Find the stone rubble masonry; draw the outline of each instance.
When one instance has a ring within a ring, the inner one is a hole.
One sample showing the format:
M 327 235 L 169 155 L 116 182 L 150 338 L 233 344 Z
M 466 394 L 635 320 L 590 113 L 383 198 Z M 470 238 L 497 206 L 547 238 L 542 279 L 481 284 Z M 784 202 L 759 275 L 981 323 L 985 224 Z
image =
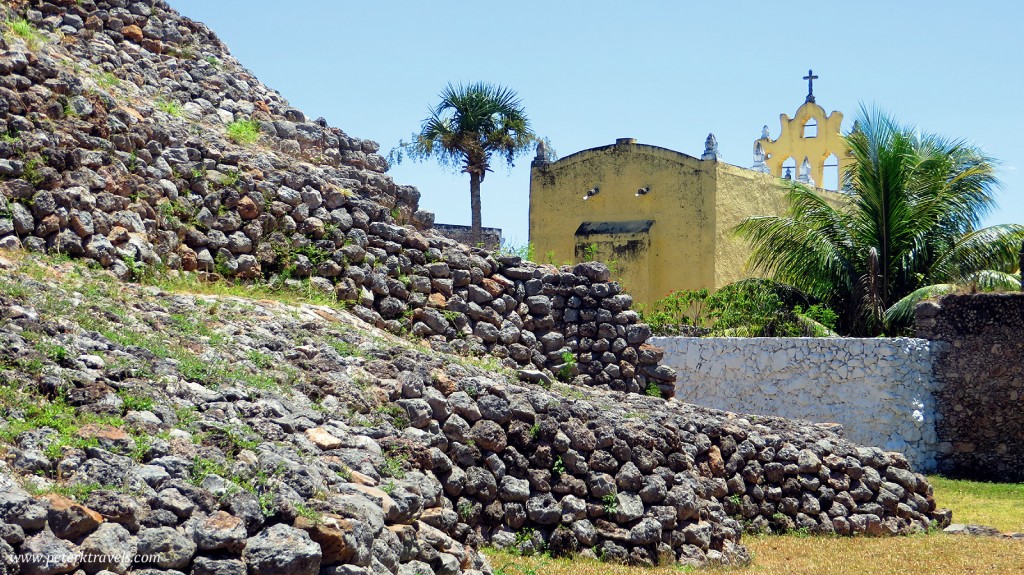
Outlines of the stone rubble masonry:
M 300 381 L 285 387 L 204 386 L 175 359 L 158 357 L 141 346 L 120 344 L 77 324 L 83 317 L 59 308 L 28 314 L 30 302 L 68 301 L 75 286 L 36 281 L 32 294 L 0 294 L 0 338 L 13 366 L 39 352 L 22 335 L 30 331 L 55 334 L 73 360 L 44 359 L 42 371 L 75 387 L 67 394 L 83 411 L 101 410 L 118 398 L 115 386 L 154 400 L 144 417 L 130 418 L 129 431 L 156 434 L 141 461 L 116 453 L 132 449 L 113 441 L 51 455 L 41 447 L 52 433 L 42 428 L 21 434 L 0 466 L 0 533 L 13 532 L 15 550 L 80 547 L 102 555 L 147 554 L 159 568 L 192 571 L 332 573 L 335 565 L 348 564 L 353 574 L 411 572 L 477 575 L 489 569 L 476 550 L 482 545 L 515 546 L 528 536 L 556 554 L 584 554 L 644 565 L 674 562 L 740 564 L 749 558 L 739 539 L 744 531 L 805 529 L 815 533 L 892 535 L 921 532 L 946 516 L 936 511 L 929 484 L 900 454 L 848 442 L 830 427 L 772 417 L 752 418 L 643 395 L 552 385 L 550 389 L 459 362 L 368 327 L 338 335 L 323 307 L 166 293 L 128 282 L 121 288 L 126 304 L 120 318 L 141 337 L 181 338 L 163 324 L 172 316 L 218 301 L 218 320 L 210 327 L 228 340 L 203 352 L 212 364 L 238 363 L 258 349 Z M 78 505 L 59 498 L 31 498 L 8 477 L 56 469 L 68 484 L 112 486 L 92 492 Z M 97 350 L 160 377 L 133 376 L 121 365 L 98 369 L 86 350 Z M 258 470 L 269 475 L 258 494 L 238 485 Z M 196 474 L 201 459 L 225 462 L 223 474 Z M 43 385 L 19 370 L 2 371 L 26 389 Z M 333 343 L 342 334 L 360 356 L 339 354 Z M 250 443 L 243 449 L 220 431 L 226 425 Z M 8 271 L 19 284 L 32 281 L 25 273 Z M 126 564 L 102 563 L 104 569 L 123 572 Z M 182 424 L 180 413 L 193 413 L 193 424 Z M 394 416 L 374 417 L 382 406 Z
M 638 393 L 658 391 L 669 396 L 675 376 L 658 362 L 659 353 L 643 345 L 650 334 L 602 263 L 555 268 L 460 244 L 428 229 L 433 220 L 418 209 L 419 191 L 392 181 L 375 142 L 353 138 L 320 119 L 311 121 L 243 69 L 206 27 L 179 17 L 164 2 L 44 2 L 9 17 L 25 17 L 39 29 L 62 32 L 65 42 L 33 50 L 12 35 L 0 45 L 0 158 L 0 247 L 47 251 L 90 260 L 126 279 L 146 265 L 240 279 L 276 279 L 291 283 L 308 280 L 310 286 L 351 303 L 356 316 L 378 327 L 429 339 L 439 349 L 496 356 L 509 368 L 558 374 L 579 384 Z M 258 121 L 261 137 L 255 146 L 239 146 L 226 137 L 228 123 Z M 91 61 L 89 70 L 71 68 L 67 61 Z
M 327 345 L 294 345 L 326 329 L 321 308 L 238 314 L 223 328 L 232 345 L 203 349 L 221 364 L 241 365 L 248 353 L 261 348 L 314 383 L 277 391 L 243 385 L 212 387 L 183 374 L 181 365 L 82 328 L 73 318 L 32 311 L 24 300 L 46 291 L 56 302 L 80 298 L 37 280 L 28 295 L 0 295 L 0 350 L 26 360 L 33 352 L 24 332 L 55 334 L 72 351 L 62 366 L 47 357 L 42 379 L 6 369 L 23 387 L 67 388 L 78 409 L 108 410 L 123 403 L 114 390 L 143 387 L 155 398 L 152 411 L 124 419 L 167 432 L 170 441 L 155 435 L 144 463 L 113 452 L 131 451 L 132 437 L 99 427 L 88 430 L 99 446 L 61 452 L 54 462 L 39 448 L 45 429 L 19 435 L 10 463 L 0 461 L 0 542 L 15 551 L 88 550 L 160 554 L 150 567 L 201 574 L 489 574 L 478 546 L 515 544 L 530 535 L 556 553 L 577 553 L 633 563 L 742 563 L 749 557 L 739 541 L 742 531 L 803 529 L 821 533 L 891 535 L 924 531 L 937 514 L 930 486 L 901 454 L 857 445 L 822 426 L 770 417 L 751 419 L 641 394 L 671 395 L 676 377 L 620 287 L 600 262 L 554 268 L 465 246 L 431 232 L 414 188 L 393 183 L 375 142 L 353 138 L 319 119 L 311 121 L 242 67 L 210 31 L 154 0 L 45 0 L 0 6 L 0 22 L 23 18 L 55 40 L 31 47 L 11 33 L 0 40 L 0 246 L 79 257 L 128 280 L 145 264 L 240 279 L 275 278 L 335 295 L 369 326 L 426 338 L 434 352 L 361 340 L 373 353 L 354 359 Z M 244 422 L 258 438 L 253 449 L 240 449 L 228 471 L 273 474 L 273 488 L 257 495 L 214 473 L 192 478 L 199 455 L 224 463 L 230 458 L 221 443 L 195 444 L 176 414 L 179 406 L 194 408 L 198 428 L 214 432 L 230 422 Z M 56 470 L 71 483 L 131 486 L 127 491 L 96 489 L 77 507 L 29 496 L 10 478 L 37 470 Z M 144 330 L 198 304 L 194 298 L 125 284 L 132 325 Z M 473 367 L 449 353 L 489 354 L 519 373 L 522 382 Z M 227 124 L 245 119 L 258 121 L 261 139 L 249 147 L 226 138 Z M 404 414 L 359 426 L 350 418 L 375 406 Z M 104 365 L 99 352 L 152 367 L 148 372 Z M 79 566 L 42 564 L 22 573 L 66 574 Z M 120 564 L 82 566 L 123 573 Z M 552 385 L 552 375 L 584 387 Z M 55 531 L 85 539 L 61 540 Z
M 471 239 L 472 226 L 453 224 L 445 224 L 434 222 L 433 229 L 443 235 L 460 243 L 471 245 L 475 245 Z M 502 245 L 502 232 L 501 228 L 481 227 L 481 239 L 479 247 L 483 247 L 492 251 L 500 249 Z
M 675 398 L 683 401 L 744 414 L 768 415 L 841 424 L 843 435 L 852 441 L 902 453 L 918 470 L 935 470 L 939 442 L 936 432 L 935 381 L 932 371 L 936 345 L 926 340 L 909 338 L 723 338 L 657 337 L 650 342 L 665 349 L 665 363 L 677 371 Z
M 1024 340 L 1021 336 L 1021 328 L 1024 324 L 1024 293 L 950 295 L 919 305 L 916 310 L 917 336 L 947 343 L 936 355 L 934 372 L 938 387 L 935 393 L 937 410 L 941 416 L 935 423 L 939 442 L 937 456 L 938 470 L 944 473 L 992 481 L 1024 482 Z

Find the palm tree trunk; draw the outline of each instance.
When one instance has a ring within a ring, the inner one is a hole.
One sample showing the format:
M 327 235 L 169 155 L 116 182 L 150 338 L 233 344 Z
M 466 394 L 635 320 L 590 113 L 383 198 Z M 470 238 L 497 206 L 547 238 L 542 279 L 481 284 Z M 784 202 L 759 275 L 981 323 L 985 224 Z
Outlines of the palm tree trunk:
M 481 175 L 475 171 L 470 172 L 471 180 L 470 190 L 471 196 L 472 227 L 471 232 L 471 241 L 473 246 L 479 246 L 482 241 L 482 224 L 480 190 L 481 180 Z

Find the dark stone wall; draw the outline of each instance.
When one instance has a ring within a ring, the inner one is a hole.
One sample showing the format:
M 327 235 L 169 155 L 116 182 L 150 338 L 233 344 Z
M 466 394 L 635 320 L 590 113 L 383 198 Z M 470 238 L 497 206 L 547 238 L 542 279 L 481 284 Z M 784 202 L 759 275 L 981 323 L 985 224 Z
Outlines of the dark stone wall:
M 444 236 L 463 244 L 472 246 L 475 244 L 471 240 L 471 234 L 472 230 L 471 226 L 448 224 L 435 223 L 433 229 Z M 498 228 L 483 227 L 481 230 L 481 247 L 488 250 L 497 250 L 501 247 L 502 241 L 502 230 Z
M 938 353 L 933 373 L 939 385 L 935 393 L 938 413 L 936 425 L 940 443 L 937 459 L 939 472 L 985 480 L 1024 481 L 1024 347 L 1021 328 L 1024 323 L 1024 293 L 948 295 L 935 302 L 927 302 L 917 307 L 917 336 L 948 343 Z

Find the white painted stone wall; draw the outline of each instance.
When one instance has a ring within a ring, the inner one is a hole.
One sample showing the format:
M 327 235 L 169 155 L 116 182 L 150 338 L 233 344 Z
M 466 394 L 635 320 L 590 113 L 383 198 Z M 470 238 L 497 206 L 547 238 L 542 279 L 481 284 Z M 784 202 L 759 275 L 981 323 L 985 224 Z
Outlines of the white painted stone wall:
M 936 386 L 932 373 L 933 348 L 936 344 L 927 340 L 908 338 L 719 338 L 657 337 L 649 342 L 665 349 L 664 363 L 677 370 L 676 397 L 682 401 L 738 413 L 767 415 L 843 424 L 845 437 L 858 443 L 903 453 L 919 472 L 934 469 L 937 444 L 933 391 Z

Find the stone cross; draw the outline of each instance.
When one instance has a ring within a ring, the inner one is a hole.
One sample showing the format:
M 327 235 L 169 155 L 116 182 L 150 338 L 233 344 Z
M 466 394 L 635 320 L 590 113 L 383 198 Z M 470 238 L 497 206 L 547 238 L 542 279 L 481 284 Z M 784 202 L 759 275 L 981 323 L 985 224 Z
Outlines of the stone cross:
M 809 103 L 814 103 L 815 99 L 813 93 L 813 80 L 819 78 L 819 76 L 813 74 L 813 71 L 809 69 L 808 75 L 801 78 L 808 81 L 808 95 L 805 101 Z

